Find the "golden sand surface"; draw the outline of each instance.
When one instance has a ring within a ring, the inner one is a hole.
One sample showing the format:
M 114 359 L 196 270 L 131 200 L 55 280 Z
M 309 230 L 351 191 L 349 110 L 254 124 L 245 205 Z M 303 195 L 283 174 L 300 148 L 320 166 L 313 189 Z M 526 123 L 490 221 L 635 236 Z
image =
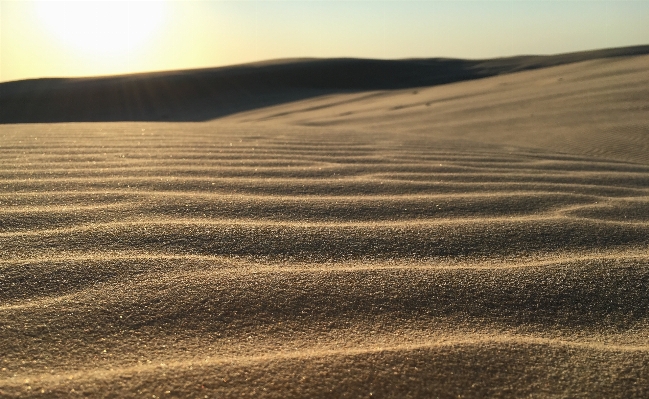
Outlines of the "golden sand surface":
M 236 114 L 201 123 L 139 122 L 0 125 L 0 397 L 134 397 L 151 398 L 292 397 L 461 398 L 506 397 L 644 398 L 649 394 L 649 56 L 595 60 L 433 87 L 329 95 Z

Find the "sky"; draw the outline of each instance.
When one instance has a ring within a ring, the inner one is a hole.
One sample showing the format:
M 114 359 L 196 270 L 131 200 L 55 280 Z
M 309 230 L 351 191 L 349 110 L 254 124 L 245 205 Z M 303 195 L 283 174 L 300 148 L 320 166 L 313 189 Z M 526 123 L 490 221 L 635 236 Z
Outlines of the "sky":
M 350 57 L 390 59 L 447 57 L 462 58 L 487 58 L 523 54 L 548 54 L 649 43 L 649 0 L 562 1 L 554 0 L 408 1 L 343 1 L 329 0 L 273 1 L 269 0 L 197 1 L 60 1 L 0 0 L 0 82 L 32 78 L 106 75 L 139 72 L 212 67 L 283 58 L 318 57 Z

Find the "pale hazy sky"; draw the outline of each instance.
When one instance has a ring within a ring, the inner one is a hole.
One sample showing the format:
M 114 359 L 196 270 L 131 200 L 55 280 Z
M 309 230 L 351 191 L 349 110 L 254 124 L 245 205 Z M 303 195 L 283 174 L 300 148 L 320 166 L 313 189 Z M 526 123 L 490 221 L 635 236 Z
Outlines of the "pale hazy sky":
M 0 0 L 0 81 L 40 77 L 82 76 L 218 66 L 270 59 L 302 57 L 348 57 L 381 58 L 440 57 L 482 58 L 523 54 L 545 54 L 649 43 L 649 0 L 567 1 L 552 0 L 412 1 L 337 1 L 331 0 L 313 1 L 56 1 Z

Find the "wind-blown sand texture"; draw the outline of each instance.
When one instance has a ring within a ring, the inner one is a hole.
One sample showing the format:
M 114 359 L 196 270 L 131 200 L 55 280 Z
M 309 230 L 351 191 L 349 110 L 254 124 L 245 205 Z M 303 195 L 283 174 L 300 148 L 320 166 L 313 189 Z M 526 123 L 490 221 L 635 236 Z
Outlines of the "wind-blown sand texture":
M 0 125 L 0 397 L 395 397 L 562 397 L 643 398 L 649 391 L 649 56 L 601 59 L 427 88 L 335 94 L 257 109 L 202 123 L 143 122 Z

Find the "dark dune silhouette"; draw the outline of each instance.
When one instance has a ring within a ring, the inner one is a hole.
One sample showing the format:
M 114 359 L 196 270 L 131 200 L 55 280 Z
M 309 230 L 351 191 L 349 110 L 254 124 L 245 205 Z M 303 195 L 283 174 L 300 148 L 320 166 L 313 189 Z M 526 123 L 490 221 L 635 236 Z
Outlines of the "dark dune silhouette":
M 290 102 L 327 94 L 373 90 L 398 89 L 429 86 L 482 78 L 495 75 L 602 58 L 649 54 L 649 45 L 546 56 L 523 56 L 483 60 L 443 59 L 374 60 L 370 59 L 313 59 L 281 60 L 217 68 L 90 78 L 60 78 L 17 81 L 0 84 L 0 123 L 69 122 L 92 121 L 204 121 L 243 111 Z

